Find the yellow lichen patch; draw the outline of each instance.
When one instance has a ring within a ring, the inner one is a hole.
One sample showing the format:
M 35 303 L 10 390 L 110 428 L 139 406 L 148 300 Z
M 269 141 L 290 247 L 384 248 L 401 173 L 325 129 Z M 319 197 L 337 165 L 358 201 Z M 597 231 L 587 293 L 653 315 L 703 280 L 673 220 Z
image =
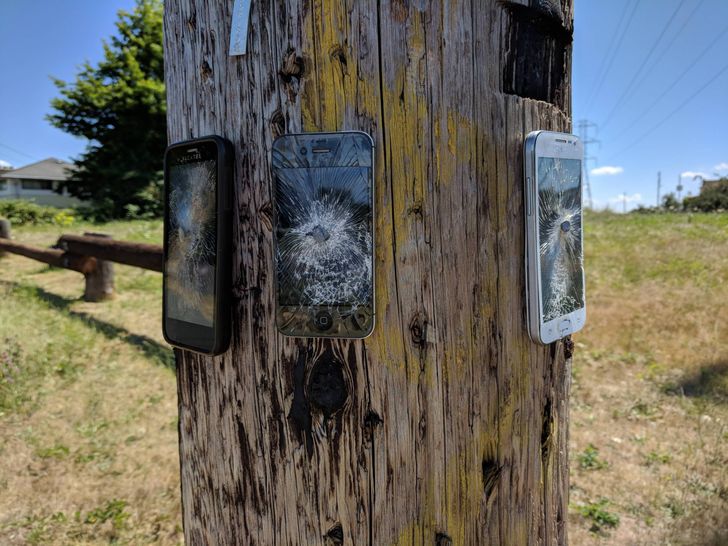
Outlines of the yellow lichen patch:
M 483 458 L 496 460 L 496 449 L 497 441 L 493 434 L 481 430 L 470 457 L 458 456 L 448 460 L 448 465 L 445 471 L 446 480 L 444 489 L 436 482 L 434 474 L 430 472 L 427 479 L 422 512 L 412 524 L 401 530 L 392 545 L 397 546 L 421 546 L 423 536 L 426 544 L 433 543 L 437 533 L 446 534 L 452 541 L 452 545 L 462 545 L 473 544 L 467 530 L 473 525 L 473 520 L 482 510 L 486 510 L 494 503 L 486 501 L 483 483 Z M 497 479 L 493 484 L 495 491 L 492 495 L 497 495 Z M 524 540 L 527 535 L 523 533 Z
M 456 201 L 458 171 L 466 171 L 473 151 L 470 136 L 474 131 L 472 121 L 454 105 L 443 105 L 432 111 L 430 105 L 433 91 L 426 88 L 426 69 L 425 12 L 413 12 L 406 26 L 407 56 L 397 70 L 382 66 L 383 74 L 362 73 L 361 60 L 351 52 L 359 37 L 349 25 L 351 6 L 346 2 L 330 0 L 312 0 L 303 22 L 303 50 L 308 61 L 301 96 L 303 127 L 305 131 L 331 131 L 359 129 L 359 119 L 368 118 L 381 127 L 381 133 L 374 135 L 376 148 L 375 183 L 376 285 L 377 326 L 368 343 L 377 362 L 399 371 L 407 369 L 409 382 L 432 381 L 435 375 L 428 371 L 423 378 L 420 370 L 418 349 L 409 342 L 409 332 L 405 330 L 409 319 L 388 311 L 399 307 L 393 275 L 405 271 L 409 283 L 430 275 L 429 247 L 425 243 L 426 222 L 437 213 L 427 208 L 433 200 L 427 193 L 439 184 L 452 186 L 452 201 Z M 442 360 L 445 376 L 451 366 L 458 377 L 472 357 L 472 346 L 461 342 L 452 357 Z M 449 133 L 447 142 L 437 138 L 445 129 Z M 472 326 L 469 317 L 461 326 L 468 331 Z M 418 288 L 408 287 L 409 293 Z
M 337 131 L 343 129 L 346 108 L 354 106 L 354 81 L 351 74 L 356 74 L 355 59 L 346 46 L 348 33 L 340 34 L 339 29 L 347 29 L 348 13 L 345 3 L 327 0 L 312 0 L 310 9 L 304 22 L 303 45 L 305 52 L 312 52 L 308 69 L 309 73 L 304 85 L 302 101 L 303 130 L 308 132 L 323 131 Z

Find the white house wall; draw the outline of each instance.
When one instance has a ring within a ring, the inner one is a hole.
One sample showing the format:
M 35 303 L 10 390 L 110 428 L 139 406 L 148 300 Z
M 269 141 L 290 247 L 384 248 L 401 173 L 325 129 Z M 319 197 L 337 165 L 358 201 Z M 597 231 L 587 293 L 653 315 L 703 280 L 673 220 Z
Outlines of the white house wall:
M 52 190 L 35 190 L 23 189 L 21 180 L 5 180 L 5 185 L 4 189 L 0 189 L 0 199 L 18 199 L 32 201 L 40 205 L 62 208 L 67 208 L 83 204 L 82 201 L 69 195 L 66 189 L 61 195 Z

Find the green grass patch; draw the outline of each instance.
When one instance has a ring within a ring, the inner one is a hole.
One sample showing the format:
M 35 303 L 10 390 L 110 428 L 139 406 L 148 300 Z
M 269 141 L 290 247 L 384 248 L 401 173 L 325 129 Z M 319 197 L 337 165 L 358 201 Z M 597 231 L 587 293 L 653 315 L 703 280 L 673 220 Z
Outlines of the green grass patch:
M 597 533 L 601 533 L 609 529 L 615 528 L 619 525 L 620 521 L 619 515 L 608 510 L 612 503 L 606 498 L 602 498 L 597 501 L 578 505 L 577 504 L 576 509 L 580 515 L 590 523 L 590 531 Z
M 607 468 L 609 466 L 608 462 L 600 458 L 599 457 L 599 450 L 597 447 L 590 443 L 582 452 L 577 454 L 577 459 L 579 466 L 582 470 L 599 470 Z

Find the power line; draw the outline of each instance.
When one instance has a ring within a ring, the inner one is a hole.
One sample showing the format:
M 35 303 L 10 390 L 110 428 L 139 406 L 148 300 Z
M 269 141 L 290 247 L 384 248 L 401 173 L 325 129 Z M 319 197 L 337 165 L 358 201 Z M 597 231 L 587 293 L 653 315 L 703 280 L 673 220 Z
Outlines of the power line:
M 673 34 L 672 38 L 668 44 L 662 49 L 660 54 L 651 65 L 641 76 L 635 87 L 635 91 L 641 86 L 652 72 L 659 64 L 659 63 L 664 57 L 687 27 L 689 23 L 700 8 L 704 4 L 705 0 L 700 0 L 689 14 L 677 32 Z
M 14 153 L 25 157 L 32 160 L 37 160 L 37 158 L 28 154 L 25 153 L 12 147 L 2 143 L 0 143 L 0 146 L 7 149 Z
M 622 28 L 622 25 L 626 16 L 628 8 L 630 4 L 630 0 L 627 0 L 624 5 L 621 16 L 618 22 L 609 45 L 606 50 L 598 69 L 594 82 L 587 97 L 586 104 L 591 104 L 591 100 L 597 88 L 596 85 L 600 78 L 603 70 L 611 53 L 614 51 L 614 47 L 618 34 L 618 30 Z
M 602 85 L 612 66 L 626 34 L 634 20 L 634 15 L 639 5 L 639 1 L 635 0 L 626 25 L 622 32 L 617 40 L 617 46 L 612 51 L 605 71 L 602 73 L 595 86 L 595 93 L 592 99 L 587 104 L 587 111 L 594 100 L 599 94 Z
M 617 100 L 613 107 L 607 115 L 605 120 L 601 125 L 603 130 L 611 120 L 613 115 L 622 104 L 623 99 L 632 91 L 632 87 L 639 77 L 641 73 L 665 35 L 683 5 L 682 0 L 678 0 L 678 4 L 654 43 L 652 45 L 648 53 L 628 84 Z
M 718 43 L 720 39 L 728 33 L 728 24 L 696 57 L 692 59 L 687 68 L 656 98 L 652 100 L 649 106 L 636 118 L 627 126 L 616 135 L 615 140 L 620 136 L 636 125 L 640 121 L 646 117 L 665 96 L 677 86 L 709 51 Z
M 663 125 L 671 118 L 680 111 L 728 70 L 728 63 L 708 81 L 697 90 L 666 116 L 658 123 L 636 140 L 629 146 L 621 150 L 609 158 L 611 159 L 634 147 L 660 127 Z

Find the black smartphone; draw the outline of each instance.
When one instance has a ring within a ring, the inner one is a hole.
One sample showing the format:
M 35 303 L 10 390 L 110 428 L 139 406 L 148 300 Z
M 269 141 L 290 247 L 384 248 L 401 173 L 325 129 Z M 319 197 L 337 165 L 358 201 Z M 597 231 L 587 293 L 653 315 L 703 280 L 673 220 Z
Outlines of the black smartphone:
M 374 328 L 374 226 L 373 141 L 369 135 L 359 132 L 313 133 L 281 136 L 273 143 L 272 164 L 274 177 L 275 221 L 275 253 L 277 307 L 276 320 L 279 331 L 285 335 L 304 337 L 361 338 L 368 336 Z
M 168 344 L 209 355 L 220 354 L 228 349 L 230 338 L 231 244 L 231 211 L 232 145 L 220 136 L 209 136 L 171 145 L 166 150 L 164 164 L 165 199 L 164 227 L 163 320 L 163 333 Z

